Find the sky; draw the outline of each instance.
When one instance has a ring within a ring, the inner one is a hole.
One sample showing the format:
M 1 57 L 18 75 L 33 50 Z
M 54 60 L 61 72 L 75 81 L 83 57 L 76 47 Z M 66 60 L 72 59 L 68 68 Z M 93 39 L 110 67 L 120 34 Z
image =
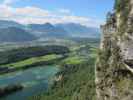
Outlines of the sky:
M 46 23 L 48 22 L 53 24 L 60 23 L 68 23 L 72 22 L 73 23 L 77 23 L 88 26 L 95 27 L 99 27 L 99 25 L 104 23 L 105 21 L 106 16 L 107 12 L 112 10 L 114 2 L 114 0 L 0 0 L 0 19 L 3 20 L 11 20 L 16 21 L 20 23 L 26 24 L 33 23 L 41 24 Z

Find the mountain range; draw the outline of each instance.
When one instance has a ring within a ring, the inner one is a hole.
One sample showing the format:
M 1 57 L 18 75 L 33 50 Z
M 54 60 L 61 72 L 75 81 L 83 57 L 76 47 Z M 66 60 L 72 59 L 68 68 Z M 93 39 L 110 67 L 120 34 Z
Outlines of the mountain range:
M 57 27 L 49 23 L 44 23 L 46 24 L 31 24 L 27 25 L 27 29 L 31 31 L 31 33 L 32 33 L 37 36 L 42 37 L 58 37 L 59 38 L 60 37 L 69 36 L 69 33 L 66 31 L 61 27 Z
M 84 26 L 84 25 L 74 23 L 70 23 L 54 24 L 54 25 L 50 23 L 40 24 L 31 24 L 25 25 L 18 23 L 14 21 L 4 20 L 0 20 L 0 42 L 20 42 L 31 41 L 36 40 L 40 38 L 58 38 L 75 37 L 100 37 L 100 30 L 97 28 Z
M 99 37 L 100 35 L 100 29 L 98 28 L 92 27 L 88 27 L 80 24 L 72 23 L 67 23 L 65 24 L 56 24 L 57 27 L 61 27 L 65 30 L 70 34 L 72 35 L 70 36 L 77 37 Z
M 32 41 L 37 39 L 35 36 L 28 32 L 20 28 L 14 27 L 9 27 L 7 28 L 1 28 L 0 31 L 0 42 L 23 42 Z

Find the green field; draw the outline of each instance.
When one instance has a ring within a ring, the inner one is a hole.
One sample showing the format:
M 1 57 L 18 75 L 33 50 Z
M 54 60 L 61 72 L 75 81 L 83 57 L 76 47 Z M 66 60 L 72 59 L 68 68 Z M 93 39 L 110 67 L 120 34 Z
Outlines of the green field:
M 3 66 L 13 68 L 22 68 L 26 66 L 32 65 L 36 63 L 42 62 L 46 62 L 57 59 L 62 57 L 62 55 L 50 54 L 52 55 L 48 55 L 39 57 L 34 57 L 21 61 L 13 63 L 2 65 L 0 66 Z
M 68 57 L 67 59 L 63 60 L 63 62 L 64 64 L 73 65 L 79 64 L 85 62 L 85 59 L 83 57 L 77 56 L 73 56 L 75 57 Z

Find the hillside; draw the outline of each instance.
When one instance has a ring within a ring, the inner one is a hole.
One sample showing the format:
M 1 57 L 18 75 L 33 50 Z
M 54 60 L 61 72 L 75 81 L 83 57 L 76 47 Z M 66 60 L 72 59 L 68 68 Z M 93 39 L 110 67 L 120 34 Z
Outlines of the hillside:
M 24 28 L 24 25 L 21 24 L 14 21 L 6 20 L 0 20 L 0 28 L 4 28 L 13 27 Z
M 20 28 L 14 27 L 9 27 L 7 28 L 1 28 L 0 31 L 0 42 L 21 42 L 32 41 L 37 39 L 35 36 L 24 30 Z

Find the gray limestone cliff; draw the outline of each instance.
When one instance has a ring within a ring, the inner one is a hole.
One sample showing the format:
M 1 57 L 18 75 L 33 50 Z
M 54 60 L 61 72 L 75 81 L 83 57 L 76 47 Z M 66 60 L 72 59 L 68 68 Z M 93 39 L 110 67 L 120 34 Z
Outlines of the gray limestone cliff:
M 108 13 L 107 18 L 106 24 L 101 26 L 101 27 L 103 34 L 102 36 L 100 48 L 96 64 L 95 72 L 96 74 L 96 84 L 97 100 L 133 100 L 133 0 L 116 0 L 115 2 L 114 11 L 113 11 L 110 13 Z

